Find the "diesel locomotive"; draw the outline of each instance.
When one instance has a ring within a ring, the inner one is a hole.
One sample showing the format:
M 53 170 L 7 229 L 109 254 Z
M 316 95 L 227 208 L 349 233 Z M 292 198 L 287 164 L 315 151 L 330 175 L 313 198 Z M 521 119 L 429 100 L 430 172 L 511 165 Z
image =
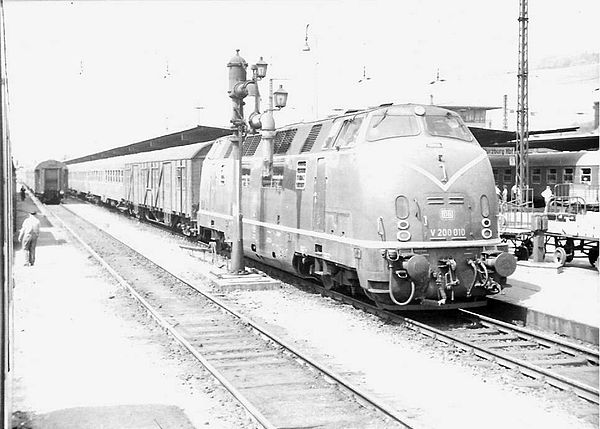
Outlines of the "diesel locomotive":
M 309 123 L 289 125 L 276 131 L 272 147 L 258 134 L 247 136 L 242 147 L 243 242 L 246 256 L 304 277 L 317 278 L 328 288 L 338 288 L 365 295 L 383 308 L 413 310 L 442 309 L 485 305 L 485 296 L 499 292 L 516 268 L 516 261 L 499 239 L 497 223 L 498 208 L 491 165 L 486 154 L 456 113 L 433 106 L 406 104 L 382 106 Z M 230 137 L 181 147 L 82 162 L 69 162 L 70 186 L 75 192 L 103 201 L 155 222 L 163 223 L 204 241 L 214 240 L 219 247 L 227 247 L 232 239 L 233 157 Z
M 457 114 L 439 107 L 407 104 L 384 106 L 311 123 L 291 125 L 279 130 L 274 140 L 272 173 L 265 177 L 260 135 L 249 136 L 244 143 L 242 163 L 244 246 L 247 256 L 306 277 L 317 277 L 327 288 L 347 288 L 356 293 L 361 291 L 381 307 L 393 309 L 426 309 L 465 307 L 483 305 L 485 296 L 499 292 L 516 267 L 515 258 L 501 245 L 497 225 L 497 202 L 492 171 L 488 157 Z M 233 164 L 230 139 L 221 139 L 213 144 L 203 163 L 197 216 L 199 229 L 216 232 L 224 242 L 230 241 Z

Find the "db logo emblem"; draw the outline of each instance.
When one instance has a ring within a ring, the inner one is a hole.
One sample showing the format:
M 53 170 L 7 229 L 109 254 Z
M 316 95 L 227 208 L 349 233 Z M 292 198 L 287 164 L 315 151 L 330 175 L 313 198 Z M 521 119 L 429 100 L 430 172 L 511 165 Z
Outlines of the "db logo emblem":
M 453 220 L 454 218 L 454 210 L 450 209 L 441 209 L 440 214 L 441 218 L 447 220 Z

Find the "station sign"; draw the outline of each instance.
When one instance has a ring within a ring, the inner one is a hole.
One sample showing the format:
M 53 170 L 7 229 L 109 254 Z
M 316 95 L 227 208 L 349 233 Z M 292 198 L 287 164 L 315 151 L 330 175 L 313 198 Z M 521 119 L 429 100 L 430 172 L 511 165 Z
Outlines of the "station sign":
M 515 147 L 511 147 L 493 148 L 486 147 L 484 148 L 488 155 L 503 156 L 514 156 L 515 154 Z

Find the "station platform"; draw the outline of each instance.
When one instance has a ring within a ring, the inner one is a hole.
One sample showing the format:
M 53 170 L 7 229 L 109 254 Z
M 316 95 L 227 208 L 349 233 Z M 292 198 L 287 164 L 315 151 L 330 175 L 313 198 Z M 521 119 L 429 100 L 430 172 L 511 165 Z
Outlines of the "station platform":
M 508 284 L 502 292 L 489 298 L 491 312 L 520 321 L 523 325 L 578 339 L 593 344 L 599 344 L 600 309 L 600 279 L 598 271 L 590 266 L 586 261 L 576 261 L 563 267 L 551 261 L 551 256 L 547 254 L 545 262 L 535 263 L 528 261 L 518 261 L 516 271 L 508 280 Z
M 221 423 L 236 412 L 220 403 L 224 397 L 212 382 L 202 378 L 189 380 L 189 374 L 198 372 L 195 361 L 181 361 L 178 357 L 182 352 L 142 314 L 133 300 L 67 233 L 42 212 L 28 193 L 24 202 L 17 196 L 16 226 L 18 231 L 31 210 L 36 210 L 41 225 L 34 266 L 24 266 L 24 254 L 15 239 L 15 253 L 13 306 L 14 312 L 12 399 L 13 428 L 75 429 L 128 428 L 149 428 L 240 427 Z

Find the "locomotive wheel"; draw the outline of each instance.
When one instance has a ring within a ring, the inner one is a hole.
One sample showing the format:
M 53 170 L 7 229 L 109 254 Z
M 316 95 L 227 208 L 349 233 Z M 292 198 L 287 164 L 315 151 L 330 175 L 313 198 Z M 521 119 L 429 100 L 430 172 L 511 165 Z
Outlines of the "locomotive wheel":
M 558 262 L 560 266 L 564 266 L 567 261 L 567 254 L 564 248 L 561 247 L 557 247 L 554 253 L 554 262 Z
M 322 283 L 326 290 L 334 290 L 336 289 L 338 285 L 334 279 L 335 278 L 331 275 L 322 275 L 321 278 Z

